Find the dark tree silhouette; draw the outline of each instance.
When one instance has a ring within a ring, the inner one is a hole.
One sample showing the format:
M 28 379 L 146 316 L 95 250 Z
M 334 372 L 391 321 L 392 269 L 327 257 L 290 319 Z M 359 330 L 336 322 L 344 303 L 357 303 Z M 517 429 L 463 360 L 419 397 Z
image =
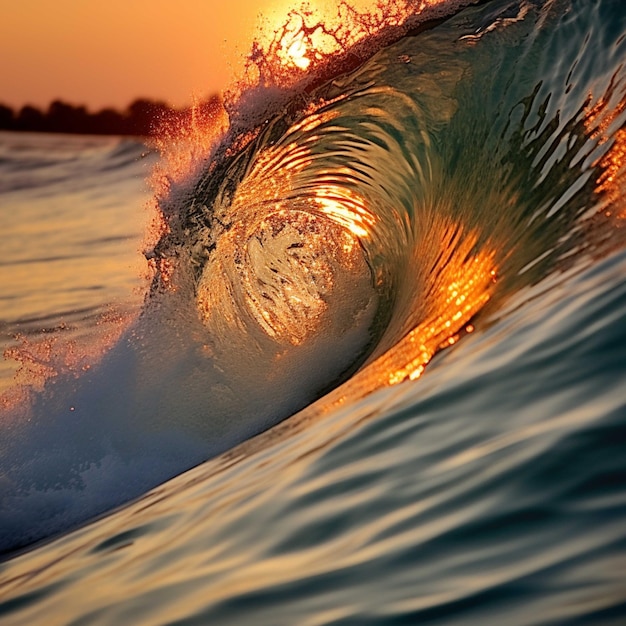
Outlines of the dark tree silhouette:
M 16 130 L 43 131 L 45 130 L 45 115 L 38 109 L 27 104 L 26 106 L 22 107 L 17 116 L 16 123 Z
M 4 105 L 0 104 L 0 128 L 9 128 L 15 124 L 15 118 L 13 110 L 11 108 Z
M 172 123 L 188 121 L 192 115 L 192 109 L 176 109 L 169 107 L 164 101 L 155 101 L 145 98 L 139 98 L 132 102 L 125 111 L 121 112 L 111 108 L 106 108 L 94 113 L 89 112 L 85 106 L 76 106 L 58 99 L 53 101 L 45 112 L 31 105 L 24 105 L 17 114 L 8 106 L 0 104 L 0 130 L 46 132 L 90 134 L 151 136 L 157 133 L 159 129 Z M 215 112 L 221 105 L 221 96 L 215 95 L 196 105 L 195 111 L 204 115 Z
M 89 134 L 122 135 L 129 134 L 126 129 L 125 120 L 121 113 L 111 108 L 106 108 L 90 116 L 89 125 Z

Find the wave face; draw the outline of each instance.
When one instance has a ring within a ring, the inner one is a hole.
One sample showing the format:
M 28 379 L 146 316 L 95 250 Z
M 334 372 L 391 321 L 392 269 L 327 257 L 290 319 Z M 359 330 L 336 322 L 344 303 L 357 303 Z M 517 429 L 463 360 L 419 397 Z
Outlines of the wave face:
M 0 613 L 27 622 L 61 609 L 63 621 L 231 623 L 544 623 L 619 623 L 626 603 L 622 584 L 625 464 L 617 442 L 624 436 L 626 221 L 626 12 L 619 2 L 496 0 L 459 11 L 446 20 L 404 34 L 349 71 L 337 71 L 280 93 L 280 107 L 246 118 L 243 108 L 268 90 L 242 96 L 231 128 L 203 162 L 180 179 L 160 201 L 165 233 L 148 255 L 157 271 L 140 315 L 98 364 L 78 377 L 61 369 L 21 407 L 7 409 L 12 429 L 2 445 L 0 548 L 8 553 L 63 532 L 61 539 L 5 563 L 0 573 L 11 598 L 0 603 Z M 156 489 L 90 527 L 66 531 L 159 485 Z
M 270 421 L 301 408 L 348 378 L 367 393 L 378 387 L 419 377 L 434 354 L 475 329 L 474 318 L 493 317 L 511 295 L 619 247 L 623 244 L 623 153 L 624 93 L 620 31 L 616 29 L 607 55 L 584 53 L 604 37 L 602 19 L 579 8 L 575 21 L 569 3 L 519 3 L 487 5 L 467 10 L 428 32 L 402 37 L 351 72 L 296 92 L 290 103 L 255 127 L 234 128 L 213 154 L 208 170 L 163 204 L 169 230 L 152 253 L 163 269 L 153 284 L 153 299 L 200 320 L 211 367 L 220 371 L 219 386 L 238 390 L 219 410 L 242 418 L 251 408 L 258 418 L 260 406 L 271 405 Z

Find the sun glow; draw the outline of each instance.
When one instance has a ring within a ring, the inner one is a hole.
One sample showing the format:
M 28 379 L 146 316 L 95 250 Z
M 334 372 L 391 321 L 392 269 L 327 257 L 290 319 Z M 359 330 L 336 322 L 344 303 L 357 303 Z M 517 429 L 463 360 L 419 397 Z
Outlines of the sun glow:
M 305 71 L 309 66 L 311 62 L 307 56 L 307 46 L 304 39 L 304 34 L 301 30 L 291 41 L 285 36 L 281 42 L 281 49 L 285 55 L 285 61 Z
M 408 30 L 412 21 L 420 21 L 443 0 L 387 0 L 340 0 L 334 3 L 329 0 L 303 1 L 301 5 L 274 0 L 274 11 L 263 18 L 246 63 L 245 80 L 246 85 L 273 85 L 288 86 L 303 79 L 305 74 L 312 78 L 323 65 L 331 65 L 350 50 L 353 60 L 370 56 L 374 52 L 369 44 L 363 46 L 363 42 L 371 42 L 373 37 L 384 33 L 378 44 L 400 36 Z

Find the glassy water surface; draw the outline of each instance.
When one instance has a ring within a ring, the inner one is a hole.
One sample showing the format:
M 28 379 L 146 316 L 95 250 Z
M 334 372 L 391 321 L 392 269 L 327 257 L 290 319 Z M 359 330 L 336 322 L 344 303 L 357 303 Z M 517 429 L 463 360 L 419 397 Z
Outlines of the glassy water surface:
M 144 181 L 159 157 L 135 140 L 0 134 L 0 210 L 6 232 L 0 294 L 3 350 L 0 481 L 0 615 L 6 624 L 209 624 L 622 624 L 626 613 L 626 456 L 626 267 L 624 183 L 626 132 L 626 12 L 620 1 L 493 2 L 462 10 L 439 24 L 388 45 L 358 67 L 297 94 L 254 132 L 227 135 L 204 168 L 195 168 L 158 198 L 165 228 L 145 244 L 153 194 Z M 18 387 L 10 381 L 22 362 L 34 387 Z M 141 246 L 147 247 L 154 278 L 150 284 Z

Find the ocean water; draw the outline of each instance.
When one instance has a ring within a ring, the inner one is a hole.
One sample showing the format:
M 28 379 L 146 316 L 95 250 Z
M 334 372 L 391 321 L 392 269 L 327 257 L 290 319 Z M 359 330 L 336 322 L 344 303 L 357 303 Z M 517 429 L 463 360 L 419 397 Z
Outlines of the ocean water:
M 232 126 L 204 153 L 155 192 L 145 181 L 166 160 L 149 147 L 128 139 L 0 133 L 0 207 L 5 233 L 0 279 L 3 362 L 0 456 L 0 621 L 13 624 L 624 624 L 626 608 L 626 7 L 618 0 L 491 1 L 459 10 L 445 3 L 450 17 L 389 37 L 361 63 L 348 56 L 306 84 L 271 90 L 266 83 L 228 105 Z

